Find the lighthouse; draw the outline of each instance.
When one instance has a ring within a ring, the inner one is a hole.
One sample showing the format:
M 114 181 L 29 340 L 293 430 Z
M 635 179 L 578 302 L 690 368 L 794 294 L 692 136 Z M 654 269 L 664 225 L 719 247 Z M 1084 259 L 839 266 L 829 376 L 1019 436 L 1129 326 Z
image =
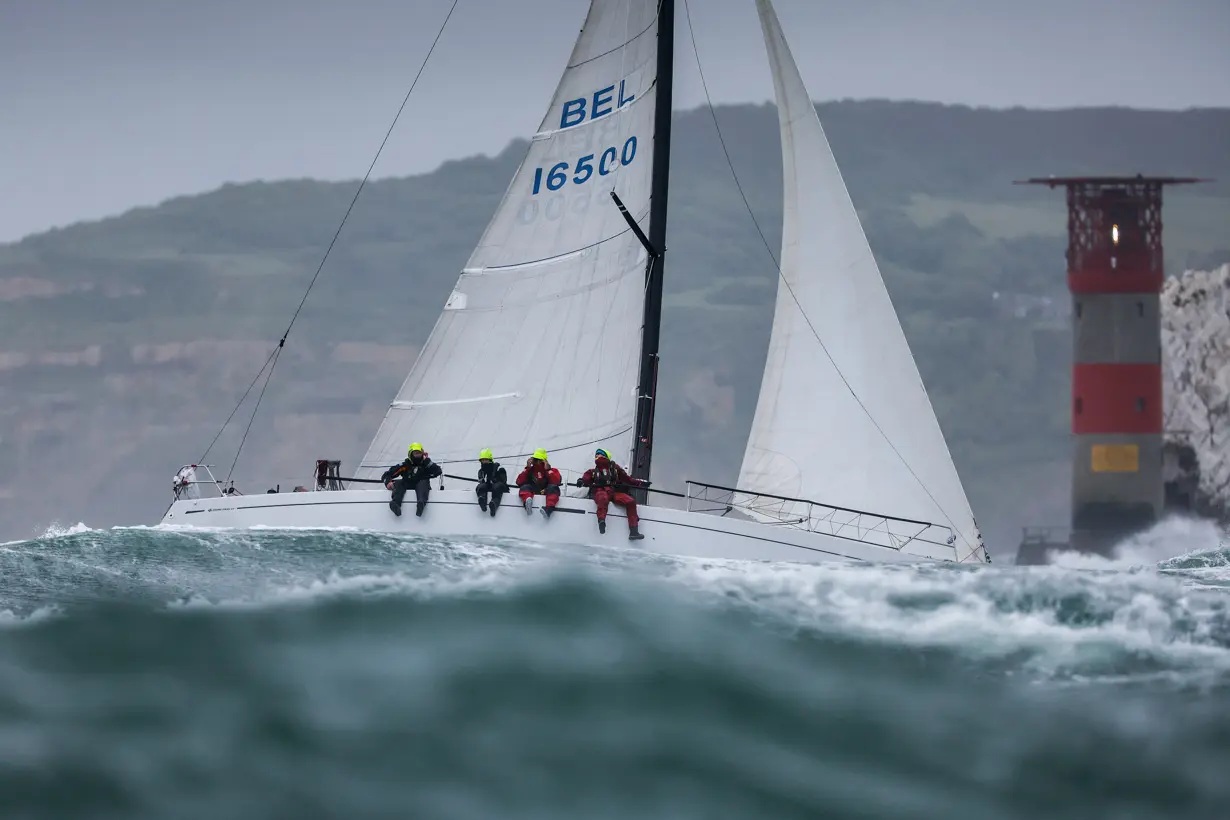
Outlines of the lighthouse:
M 1203 181 L 1195 178 L 1137 177 L 1098 177 L 1038 178 L 1019 182 L 1066 188 L 1068 214 L 1067 280 L 1072 300 L 1073 346 L 1071 392 L 1072 465 L 1070 549 L 1107 555 L 1125 538 L 1152 525 L 1161 515 L 1164 496 L 1162 466 L 1163 415 L 1159 294 L 1165 277 L 1162 238 L 1162 187 Z M 1028 533 L 1017 563 L 1037 563 L 1031 560 Z

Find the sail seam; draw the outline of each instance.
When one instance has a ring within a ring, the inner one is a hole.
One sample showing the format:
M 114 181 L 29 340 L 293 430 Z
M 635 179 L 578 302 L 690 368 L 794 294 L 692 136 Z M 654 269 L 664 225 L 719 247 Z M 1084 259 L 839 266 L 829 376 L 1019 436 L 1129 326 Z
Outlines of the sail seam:
M 745 207 L 777 271 L 779 279 L 786 288 L 800 314 L 844 385 L 872 424 L 921 488 L 945 517 L 955 533 L 967 546 L 971 546 L 952 516 L 944 508 L 917 474 L 867 408 L 833 358 L 802 306 L 757 220 L 737 175 L 716 115 L 704 75 L 690 15 L 690 4 L 684 0 L 685 13 L 694 54 L 707 104 L 730 171 Z M 975 546 L 970 554 L 976 553 L 980 547 Z
M 436 400 L 425 400 L 395 401 L 390 404 L 390 408 L 407 410 L 419 407 L 464 404 L 490 401 L 509 398 L 520 398 L 523 394 L 519 392 L 510 392 L 501 394 L 454 399 Z
M 461 273 L 470 275 L 536 266 L 551 262 L 558 261 L 564 258 L 577 255 L 617 239 L 632 231 L 629 227 L 616 234 L 602 239 L 581 248 L 529 261 L 497 266 L 488 266 L 477 268 L 465 268 Z M 638 224 L 648 216 L 648 205 L 636 220 Z
M 599 242 L 581 249 L 563 253 L 558 255 L 527 262 L 493 266 L 467 267 L 462 269 L 462 274 L 468 276 L 479 276 L 494 273 L 519 272 L 530 268 L 546 266 L 553 263 L 563 262 L 583 255 L 592 248 L 608 240 L 600 240 Z
M 648 26 L 635 36 L 625 42 L 602 53 L 573 64 L 566 66 L 566 70 L 572 69 L 582 66 L 625 48 L 654 28 L 657 22 L 657 14 Z

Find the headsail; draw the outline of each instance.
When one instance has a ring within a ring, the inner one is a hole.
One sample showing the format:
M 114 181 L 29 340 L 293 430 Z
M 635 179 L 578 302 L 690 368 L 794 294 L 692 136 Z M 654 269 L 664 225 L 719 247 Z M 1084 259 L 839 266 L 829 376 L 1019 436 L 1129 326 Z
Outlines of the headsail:
M 791 55 L 770 0 L 757 0 L 775 85 L 782 139 L 784 196 L 781 272 L 768 358 L 738 486 L 752 492 L 797 498 L 952 527 L 956 558 L 982 560 L 981 540 L 966 496 L 896 314 L 813 105 Z
M 423 441 L 437 462 L 472 461 L 484 446 L 513 466 L 539 446 L 548 449 L 554 466 L 575 472 L 592 464 L 592 451 L 600 445 L 625 460 L 631 451 L 648 255 L 610 198 L 613 189 L 642 227 L 647 230 L 653 164 L 658 0 L 594 0 L 549 108 L 507 192 L 462 273 L 440 317 L 364 457 L 361 468 L 368 473 L 403 459 L 409 441 Z

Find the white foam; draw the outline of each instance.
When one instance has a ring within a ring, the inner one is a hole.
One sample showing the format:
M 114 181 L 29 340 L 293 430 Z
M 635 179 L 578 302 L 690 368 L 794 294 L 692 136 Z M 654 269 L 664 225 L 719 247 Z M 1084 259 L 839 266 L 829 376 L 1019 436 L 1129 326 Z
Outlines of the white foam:
M 1209 520 L 1180 516 L 1173 516 L 1160 521 L 1148 530 L 1130 537 L 1115 547 L 1112 556 L 1106 557 L 1067 551 L 1056 551 L 1048 554 L 1051 565 L 1074 569 L 1102 570 L 1156 568 L 1159 563 L 1199 553 L 1215 553 L 1230 546 L 1230 540 L 1218 524 Z
M 1230 599 L 1223 591 L 1193 589 L 1179 579 L 1157 571 L 1077 571 L 1064 567 L 992 567 L 970 570 L 936 567 L 837 564 L 805 566 L 680 561 L 673 577 L 700 591 L 768 614 L 806 629 L 893 644 L 946 648 L 987 660 L 1027 656 L 1025 666 L 1044 673 L 1069 672 L 1122 654 L 1165 656 L 1168 663 L 1230 671 L 1230 651 L 1212 631 L 1230 609 Z
M 58 523 L 51 523 L 39 538 L 48 539 L 69 536 L 93 531 L 93 529 L 81 522 L 77 522 L 79 523 L 69 526 L 62 525 Z
M 269 579 L 238 595 L 212 596 L 197 593 L 167 605 L 171 608 L 214 607 L 228 609 L 255 609 L 305 603 L 341 596 L 375 597 L 402 596 L 421 598 L 460 596 L 479 592 L 496 593 L 505 592 L 536 577 L 535 570 L 545 564 L 531 556 L 513 554 L 497 541 L 457 541 L 426 538 L 412 534 L 396 535 L 384 533 L 367 536 L 377 538 L 381 546 L 414 558 L 414 572 L 391 568 L 389 572 L 346 573 L 335 568 L 322 577 L 285 581 Z M 245 548 L 262 549 L 259 537 L 244 529 L 220 535 L 211 532 L 208 541 L 213 545 L 241 542 Z
M 38 540 L 59 538 L 96 531 L 83 523 L 79 522 L 74 525 L 64 525 L 57 523 L 50 524 L 41 535 L 31 538 L 19 539 L 0 543 L 0 547 L 10 547 L 29 543 Z
M 208 608 L 238 610 L 262 609 L 286 605 L 314 603 L 331 598 L 357 596 L 367 598 L 390 597 L 410 597 L 422 599 L 462 596 L 475 593 L 495 593 L 509 590 L 524 583 L 526 579 L 510 573 L 502 566 L 474 568 L 465 574 L 449 576 L 440 575 L 418 576 L 402 573 L 344 575 L 334 570 L 322 578 L 284 584 L 269 584 L 244 596 L 211 599 L 201 594 L 194 594 L 182 600 L 168 603 L 168 609 L 193 609 Z
M 38 623 L 63 614 L 59 606 L 52 605 L 39 607 L 25 615 L 16 613 L 9 609 L 0 610 L 0 628 L 18 628 Z

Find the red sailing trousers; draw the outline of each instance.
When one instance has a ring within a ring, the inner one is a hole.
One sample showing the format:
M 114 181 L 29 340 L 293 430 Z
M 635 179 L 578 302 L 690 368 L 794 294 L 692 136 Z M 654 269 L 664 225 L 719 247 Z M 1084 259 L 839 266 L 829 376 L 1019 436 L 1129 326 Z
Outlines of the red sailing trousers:
M 543 493 L 536 493 L 532 484 L 524 484 L 519 489 L 519 497 L 522 503 L 531 497 L 537 494 L 541 494 L 545 495 L 545 506 L 549 508 L 554 508 L 558 503 L 560 496 L 560 492 L 558 487 L 554 485 L 548 485 Z
M 612 502 L 625 508 L 629 527 L 637 527 L 639 523 L 635 499 L 631 496 L 608 487 L 595 488 L 592 497 L 596 504 L 597 516 L 599 520 L 605 520 L 609 506 Z

